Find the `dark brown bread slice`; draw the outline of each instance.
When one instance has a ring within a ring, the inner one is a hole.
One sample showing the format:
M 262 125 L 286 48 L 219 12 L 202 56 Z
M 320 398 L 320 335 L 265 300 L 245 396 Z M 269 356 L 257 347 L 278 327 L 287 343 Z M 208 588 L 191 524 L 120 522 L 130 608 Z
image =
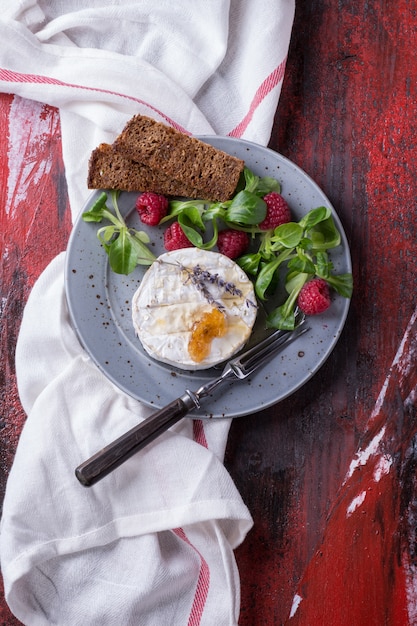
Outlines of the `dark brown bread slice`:
M 165 179 L 180 181 L 187 186 L 187 196 L 194 197 L 200 197 L 204 199 L 224 201 L 230 199 L 235 191 L 240 176 L 244 167 L 244 161 L 223 152 L 197 139 L 186 135 L 174 129 L 145 116 L 137 115 L 128 121 L 123 130 L 112 145 L 115 150 L 134 161 L 145 165 L 155 172 L 159 171 Z
M 186 196 L 194 198 L 200 197 L 197 190 L 192 190 L 181 182 L 168 179 L 158 171 L 152 170 L 146 166 L 133 162 L 122 154 L 113 150 L 111 145 L 102 143 L 90 155 L 87 184 L 89 189 L 116 189 L 122 191 L 149 191 L 170 196 Z

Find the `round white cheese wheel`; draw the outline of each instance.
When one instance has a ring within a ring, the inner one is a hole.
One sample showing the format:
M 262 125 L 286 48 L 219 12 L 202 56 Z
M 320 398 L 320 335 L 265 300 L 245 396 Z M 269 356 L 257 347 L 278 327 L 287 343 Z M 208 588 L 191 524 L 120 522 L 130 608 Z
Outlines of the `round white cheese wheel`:
M 135 331 L 147 353 L 155 359 L 182 369 L 195 370 L 208 368 L 228 359 L 244 345 L 249 337 L 257 315 L 256 300 L 252 283 L 244 272 L 234 261 L 219 253 L 192 248 L 186 248 L 162 254 L 147 270 L 132 300 L 132 317 Z M 189 344 L 196 327 L 201 321 L 204 315 L 214 310 L 219 309 L 225 317 L 225 335 L 211 339 L 208 354 L 198 362 L 190 356 Z

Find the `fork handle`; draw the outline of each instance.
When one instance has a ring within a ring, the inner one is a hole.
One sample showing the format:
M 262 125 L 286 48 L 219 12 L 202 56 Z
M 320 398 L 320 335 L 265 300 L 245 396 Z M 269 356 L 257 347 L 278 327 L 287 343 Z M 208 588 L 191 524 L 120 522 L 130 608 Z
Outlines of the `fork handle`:
M 154 413 L 78 466 L 75 470 L 76 477 L 83 486 L 91 486 L 111 472 L 152 441 L 187 414 L 195 405 L 192 395 L 186 394 Z

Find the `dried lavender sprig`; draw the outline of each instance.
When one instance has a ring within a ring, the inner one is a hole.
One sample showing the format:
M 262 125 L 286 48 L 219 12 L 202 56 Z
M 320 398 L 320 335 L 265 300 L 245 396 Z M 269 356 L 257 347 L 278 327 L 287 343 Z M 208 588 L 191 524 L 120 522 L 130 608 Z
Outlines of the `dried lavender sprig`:
M 226 310 L 225 306 L 222 303 L 215 300 L 210 291 L 202 280 L 197 276 L 191 272 L 186 268 L 182 267 L 181 269 L 187 271 L 188 277 L 187 275 L 187 280 L 190 280 L 193 285 L 201 292 L 203 296 L 208 302 L 210 304 L 216 307 L 220 311 L 224 313 Z
M 203 270 L 198 264 L 191 269 L 179 264 L 180 269 L 186 272 L 190 281 L 197 287 L 208 301 L 216 306 L 224 312 L 225 308 L 222 304 L 215 301 L 205 284 L 207 282 L 210 284 L 214 284 L 223 289 L 225 292 L 238 297 L 243 297 L 243 293 L 234 283 L 225 281 L 218 273 L 213 274 L 207 270 Z M 246 305 L 257 307 L 257 305 L 250 300 L 245 298 Z
M 212 274 L 207 270 L 203 270 L 198 264 L 192 268 L 192 274 L 198 278 L 208 282 L 211 284 L 215 284 L 221 288 L 223 288 L 226 292 L 239 297 L 242 297 L 243 295 L 242 291 L 235 286 L 233 282 L 227 282 L 217 274 Z M 188 268 L 182 268 L 188 271 Z
M 215 300 L 206 284 L 207 283 L 216 285 L 225 291 L 225 292 L 238 297 L 243 297 L 243 293 L 234 283 L 225 281 L 218 273 L 213 274 L 207 270 L 202 269 L 199 265 L 197 265 L 190 269 L 179 262 L 171 263 L 168 261 L 157 259 L 156 262 L 177 266 L 182 271 L 186 272 L 187 278 L 202 294 L 205 299 L 211 304 L 223 312 L 227 311 L 223 304 Z M 245 297 L 245 306 L 258 308 L 257 304 Z

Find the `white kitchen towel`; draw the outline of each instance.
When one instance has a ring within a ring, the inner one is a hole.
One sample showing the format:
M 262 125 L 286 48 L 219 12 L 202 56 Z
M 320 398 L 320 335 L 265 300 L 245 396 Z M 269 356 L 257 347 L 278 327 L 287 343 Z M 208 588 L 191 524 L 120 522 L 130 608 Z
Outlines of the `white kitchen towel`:
M 233 553 L 252 525 L 251 516 L 222 463 L 230 420 L 184 420 L 91 489 L 81 488 L 74 476 L 75 466 L 149 414 L 149 410 L 120 391 L 100 373 L 77 341 L 67 313 L 63 279 L 65 252 L 51 263 L 36 283 L 25 309 L 16 355 L 19 392 L 27 417 L 7 485 L 0 535 L 0 557 L 7 601 L 13 613 L 27 626 L 129 625 L 238 624 L 240 596 L 239 577 Z M 61 117 L 63 152 L 72 213 L 74 220 L 89 195 L 85 184 L 90 151 L 102 141 L 112 141 L 132 114 L 143 113 L 191 134 L 232 135 L 264 144 L 268 142 L 281 88 L 294 11 L 294 0 L 248 2 L 213 0 L 139 2 L 94 0 L 24 1 L 12 3 L 0 0 L 0 38 L 5 43 L 0 50 L 0 90 L 59 107 Z

